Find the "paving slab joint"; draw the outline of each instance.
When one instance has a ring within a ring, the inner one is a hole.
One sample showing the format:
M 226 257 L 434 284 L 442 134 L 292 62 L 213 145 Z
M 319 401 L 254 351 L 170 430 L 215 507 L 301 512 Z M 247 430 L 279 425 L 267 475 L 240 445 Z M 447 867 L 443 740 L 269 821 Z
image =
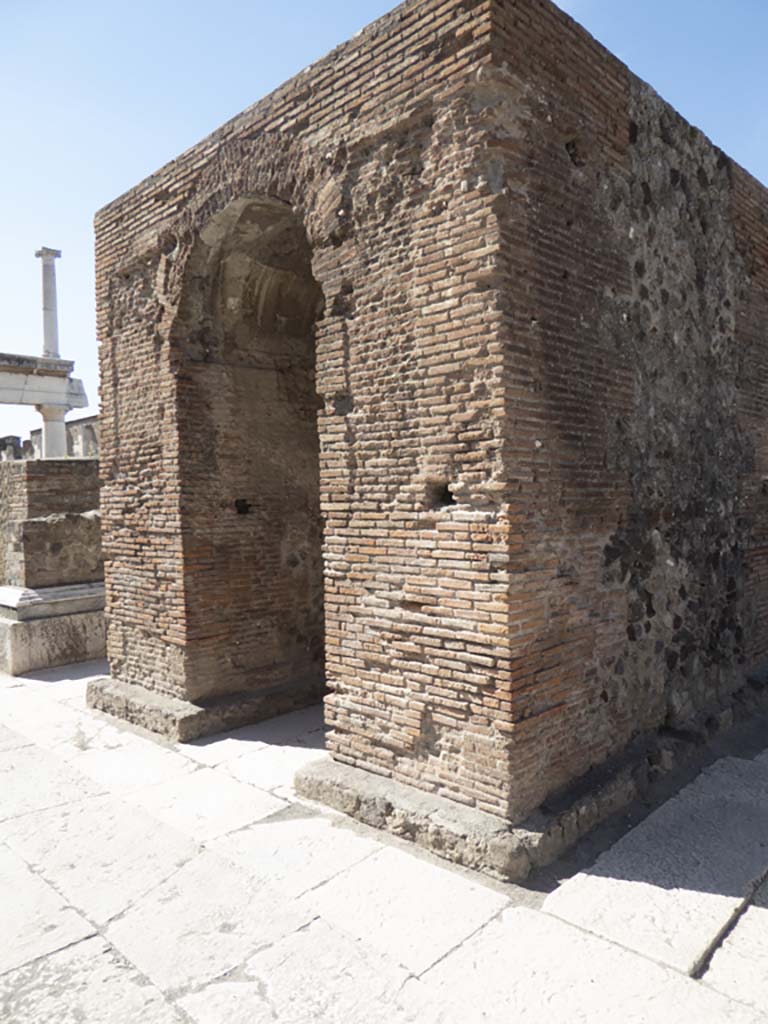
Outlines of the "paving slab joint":
M 741 920 L 753 904 L 755 897 L 759 891 L 768 881 L 768 869 L 753 884 L 749 893 L 734 912 L 729 920 L 717 935 L 702 956 L 691 973 L 691 977 L 695 980 L 704 980 L 715 955 L 736 928 Z

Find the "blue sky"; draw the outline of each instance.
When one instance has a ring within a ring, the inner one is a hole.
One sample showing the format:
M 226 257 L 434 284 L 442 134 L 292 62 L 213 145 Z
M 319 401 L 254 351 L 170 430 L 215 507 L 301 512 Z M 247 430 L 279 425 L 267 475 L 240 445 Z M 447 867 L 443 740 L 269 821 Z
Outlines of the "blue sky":
M 65 253 L 58 267 L 61 347 L 63 356 L 75 359 L 95 410 L 98 382 L 93 292 L 92 218 L 96 210 L 392 7 L 391 0 L 295 0 L 281 4 L 259 0 L 133 0 L 128 5 L 110 0 L 0 0 L 0 224 L 0 351 L 39 353 L 41 344 L 39 264 L 33 253 L 41 244 L 59 248 Z M 561 5 L 720 146 L 768 184 L 768 2 L 758 0 L 563 0 Z M 0 406 L 0 435 L 25 432 L 39 424 L 35 411 Z

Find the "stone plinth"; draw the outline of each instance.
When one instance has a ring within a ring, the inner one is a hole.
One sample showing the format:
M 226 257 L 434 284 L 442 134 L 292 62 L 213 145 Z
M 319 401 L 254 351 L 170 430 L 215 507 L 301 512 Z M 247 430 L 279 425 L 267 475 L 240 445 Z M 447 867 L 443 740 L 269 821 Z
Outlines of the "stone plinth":
M 104 583 L 100 582 L 80 585 L 58 586 L 35 589 L 5 586 L 0 588 L 0 668 L 12 676 L 40 669 L 102 658 L 105 650 Z
M 106 677 L 88 683 L 87 702 L 89 706 L 165 736 L 172 740 L 185 742 L 243 726 L 318 703 L 322 697 L 322 686 L 315 680 L 293 681 L 292 685 L 263 688 L 257 692 L 237 694 L 193 702 L 149 688 Z

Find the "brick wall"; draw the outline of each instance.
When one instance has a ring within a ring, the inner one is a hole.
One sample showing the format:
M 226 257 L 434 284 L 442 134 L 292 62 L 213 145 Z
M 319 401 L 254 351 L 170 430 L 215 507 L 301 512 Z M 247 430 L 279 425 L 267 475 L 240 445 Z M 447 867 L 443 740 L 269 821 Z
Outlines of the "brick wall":
M 102 469 L 111 669 L 118 679 L 196 700 L 283 686 L 309 700 L 323 682 L 319 656 L 324 641 L 330 745 L 336 758 L 513 818 L 620 747 L 637 731 L 709 713 L 765 654 L 762 396 L 766 261 L 765 194 L 558 9 L 542 0 L 422 0 L 399 8 L 101 212 L 97 219 L 97 282 L 102 375 Z M 325 586 L 319 587 L 321 529 Z

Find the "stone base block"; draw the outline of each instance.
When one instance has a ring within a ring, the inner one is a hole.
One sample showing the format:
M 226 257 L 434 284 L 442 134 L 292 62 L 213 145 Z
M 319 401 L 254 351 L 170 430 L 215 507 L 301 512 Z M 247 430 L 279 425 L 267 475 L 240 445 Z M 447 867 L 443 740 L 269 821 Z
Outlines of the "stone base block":
M 12 675 L 18 675 L 40 669 L 103 658 L 106 651 L 106 636 L 104 614 L 104 584 L 84 584 L 35 590 L 18 587 L 0 587 L 0 669 Z
M 87 702 L 89 706 L 179 742 L 188 742 L 198 738 L 256 723 L 321 702 L 324 692 L 323 683 L 312 680 L 302 686 L 294 683 L 289 686 L 273 687 L 257 692 L 241 693 L 208 701 L 192 702 L 108 677 L 92 680 L 87 689 Z
M 388 831 L 413 842 L 450 861 L 507 880 L 521 881 L 531 872 L 532 862 L 526 842 L 536 838 L 520 830 L 514 830 L 502 819 L 353 767 L 333 761 L 321 761 L 307 766 L 297 773 L 294 783 L 297 793 L 340 811 L 370 826 Z
M 638 795 L 637 781 L 628 766 L 597 783 L 589 793 L 579 796 L 572 794 L 558 809 L 541 809 L 516 826 L 498 817 L 334 761 L 324 761 L 308 765 L 297 773 L 294 783 L 297 793 L 338 810 L 370 826 L 388 831 L 410 841 L 449 861 L 509 882 L 521 882 L 536 870 L 551 864 L 579 839 Z
M 407 839 L 447 860 L 506 881 L 520 882 L 533 872 L 549 866 L 601 823 L 606 822 L 637 800 L 646 798 L 674 772 L 695 770 L 708 762 L 707 740 L 719 733 L 728 733 L 736 719 L 747 720 L 768 710 L 768 692 L 761 682 L 742 692 L 736 708 L 727 708 L 709 720 L 710 735 L 699 732 L 648 735 L 635 741 L 619 756 L 594 769 L 566 789 L 548 799 L 541 808 L 522 821 L 514 823 L 336 761 L 314 762 L 298 772 L 294 782 L 297 793 L 347 814 L 368 825 Z

